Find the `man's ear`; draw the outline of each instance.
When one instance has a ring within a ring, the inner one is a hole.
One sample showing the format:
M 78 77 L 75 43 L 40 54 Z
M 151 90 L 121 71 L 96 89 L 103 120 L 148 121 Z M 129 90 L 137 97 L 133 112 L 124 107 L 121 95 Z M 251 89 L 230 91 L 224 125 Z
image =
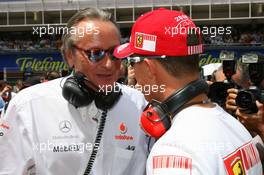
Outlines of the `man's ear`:
M 146 67 L 145 75 L 143 76 L 147 76 L 151 79 L 156 78 L 156 74 L 158 73 L 157 69 L 156 60 L 150 59 L 144 59 L 144 64 L 146 64 L 146 65 L 145 69 Z
M 74 65 L 74 55 L 73 51 L 66 50 L 68 51 L 63 51 L 64 58 L 69 67 L 72 68 Z
M 155 76 L 155 80 L 158 84 L 158 82 L 162 82 L 164 81 L 164 77 L 170 76 L 170 75 L 158 60 L 154 59 L 144 59 L 145 63 L 149 66 L 146 66 L 149 68 L 148 72 L 151 72 L 152 80 Z

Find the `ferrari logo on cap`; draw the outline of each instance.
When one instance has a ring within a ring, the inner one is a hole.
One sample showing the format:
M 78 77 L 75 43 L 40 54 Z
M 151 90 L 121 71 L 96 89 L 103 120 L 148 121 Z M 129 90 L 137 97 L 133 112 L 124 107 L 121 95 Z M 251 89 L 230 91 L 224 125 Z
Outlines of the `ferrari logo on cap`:
M 135 48 L 147 51 L 155 52 L 156 50 L 156 43 L 157 37 L 156 35 L 152 35 L 143 33 L 136 32 L 135 35 Z
M 136 35 L 136 47 L 142 48 L 143 40 L 143 35 L 138 33 Z

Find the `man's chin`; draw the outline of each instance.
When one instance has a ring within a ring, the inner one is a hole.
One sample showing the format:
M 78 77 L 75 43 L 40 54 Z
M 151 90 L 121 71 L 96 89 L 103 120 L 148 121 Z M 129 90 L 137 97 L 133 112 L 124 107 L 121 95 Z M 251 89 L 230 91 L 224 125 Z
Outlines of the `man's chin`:
M 114 84 L 115 86 L 116 80 L 112 80 L 110 81 L 98 81 L 98 86 L 101 91 L 103 90 L 103 91 L 107 90 L 108 91 L 112 89 L 113 89 Z

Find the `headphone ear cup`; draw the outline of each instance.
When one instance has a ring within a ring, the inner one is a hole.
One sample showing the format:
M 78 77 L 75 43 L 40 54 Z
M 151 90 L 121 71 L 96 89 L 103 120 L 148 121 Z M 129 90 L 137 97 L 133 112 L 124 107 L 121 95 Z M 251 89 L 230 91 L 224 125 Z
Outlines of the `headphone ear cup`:
M 157 139 L 159 138 L 170 128 L 171 124 L 170 118 L 167 116 L 165 111 L 158 105 L 156 106 L 147 108 L 142 114 L 141 117 L 141 127 L 145 132 L 148 135 Z
M 111 109 L 117 102 L 121 96 L 122 94 L 121 90 L 117 91 L 110 92 L 110 94 L 98 93 L 97 94 L 95 97 L 95 104 L 97 108 L 104 110 Z
M 88 87 L 83 88 L 81 84 L 77 81 L 77 79 L 73 77 L 69 77 L 65 82 L 62 89 L 62 94 L 65 99 L 70 103 L 76 107 L 80 107 L 85 106 L 91 103 L 94 98 L 94 93 L 92 93 L 92 91 L 87 90 Z

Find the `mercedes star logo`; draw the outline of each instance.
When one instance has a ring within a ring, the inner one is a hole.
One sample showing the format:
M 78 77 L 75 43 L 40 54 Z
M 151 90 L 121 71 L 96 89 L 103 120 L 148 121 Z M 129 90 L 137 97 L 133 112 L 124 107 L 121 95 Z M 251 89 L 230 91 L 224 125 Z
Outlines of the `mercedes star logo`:
M 72 127 L 70 122 L 66 120 L 62 121 L 61 121 L 59 125 L 60 132 L 61 131 L 65 133 L 69 132 L 70 131 Z

